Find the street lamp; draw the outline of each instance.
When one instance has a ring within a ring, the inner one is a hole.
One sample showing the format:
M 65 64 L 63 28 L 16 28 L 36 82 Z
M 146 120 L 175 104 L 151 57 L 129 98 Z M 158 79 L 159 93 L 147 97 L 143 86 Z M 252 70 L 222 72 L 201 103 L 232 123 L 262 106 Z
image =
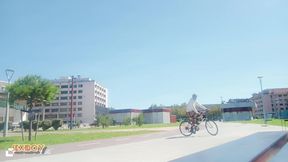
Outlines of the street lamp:
M 9 98 L 10 94 L 8 90 L 7 92 L 7 101 L 6 105 L 5 118 L 5 122 L 4 126 L 3 137 L 6 137 L 8 131 L 9 115 L 9 109 L 10 107 L 9 102 Z M 8 81 L 8 84 L 10 84 L 10 82 L 13 76 L 14 72 L 14 70 L 10 69 L 6 69 L 5 72 L 6 72 L 6 76 Z
M 262 80 L 263 76 L 259 76 L 257 77 L 259 80 L 260 84 L 261 94 L 262 106 L 264 118 L 264 124 L 265 126 L 267 121 L 266 118 L 266 112 L 264 106 L 264 100 L 263 102 L 264 98 L 263 95 Z

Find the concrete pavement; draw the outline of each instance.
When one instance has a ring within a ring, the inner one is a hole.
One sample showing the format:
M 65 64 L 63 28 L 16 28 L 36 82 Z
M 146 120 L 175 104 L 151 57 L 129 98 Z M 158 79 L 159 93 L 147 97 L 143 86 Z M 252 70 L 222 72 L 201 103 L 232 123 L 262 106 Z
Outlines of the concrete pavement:
M 63 162 L 77 162 L 85 160 L 86 161 L 117 162 L 161 162 L 173 160 L 187 155 L 208 149 L 258 132 L 269 131 L 281 131 L 281 127 L 271 126 L 264 127 L 260 125 L 233 123 L 217 123 L 219 127 L 219 134 L 216 136 L 212 136 L 207 133 L 205 129 L 202 128 L 197 134 L 189 137 L 185 137 L 180 134 L 177 127 L 167 132 L 170 132 L 154 138 L 150 135 L 151 138 L 140 141 L 124 142 L 129 141 L 130 137 L 120 138 L 117 139 L 123 142 L 118 143 L 114 141 L 108 145 L 101 147 L 101 142 L 106 142 L 100 140 L 90 145 L 89 149 L 62 153 L 54 154 L 52 149 L 50 155 L 40 155 L 36 157 L 15 160 L 11 159 L 7 161 L 12 162 L 52 162 L 56 161 Z M 80 147 L 79 143 L 73 143 L 73 147 Z

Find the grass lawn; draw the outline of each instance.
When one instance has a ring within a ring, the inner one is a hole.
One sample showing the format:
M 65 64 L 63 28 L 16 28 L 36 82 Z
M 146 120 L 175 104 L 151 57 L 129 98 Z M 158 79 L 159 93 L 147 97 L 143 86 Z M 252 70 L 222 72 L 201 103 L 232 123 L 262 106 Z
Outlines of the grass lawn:
M 150 128 L 158 128 L 173 127 L 179 126 L 179 123 L 169 123 L 165 124 L 144 124 L 141 126 L 140 127 L 136 125 L 131 125 L 125 126 L 126 125 L 109 126 L 108 128 L 104 128 L 107 129 L 111 130 L 124 129 L 135 129 Z M 102 129 L 102 127 L 95 127 L 93 128 L 89 128 L 92 129 Z
M 264 123 L 263 119 L 254 119 L 256 120 L 242 121 L 238 121 L 242 123 L 257 124 L 264 124 Z M 266 124 L 270 125 L 281 126 L 281 120 L 279 119 L 273 119 L 266 122 L 268 123 Z
M 158 131 L 142 130 L 137 130 L 133 131 L 129 131 L 109 132 L 87 132 L 83 133 L 79 132 L 75 133 L 64 133 L 62 132 L 61 134 L 57 133 L 50 133 L 48 132 L 37 136 L 37 141 L 34 140 L 34 134 L 31 142 L 27 141 L 27 136 L 24 137 L 26 141 L 22 141 L 20 136 L 15 136 L 3 138 L 2 136 L 0 139 L 0 149 L 5 149 L 9 148 L 13 144 L 44 144 L 47 146 L 55 144 L 59 144 L 75 142 L 85 141 L 101 139 L 106 139 L 116 137 L 130 136 L 151 133 L 156 132 Z

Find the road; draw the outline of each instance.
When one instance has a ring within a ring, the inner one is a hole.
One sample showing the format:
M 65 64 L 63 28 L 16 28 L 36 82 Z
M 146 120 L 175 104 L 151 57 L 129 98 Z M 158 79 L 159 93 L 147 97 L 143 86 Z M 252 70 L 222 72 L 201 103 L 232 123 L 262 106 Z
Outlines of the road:
M 17 158 L 17 157 L 2 159 L 11 162 L 50 162 L 54 161 L 65 162 L 97 161 L 106 162 L 162 162 L 171 160 L 185 156 L 190 154 L 208 149 L 258 132 L 265 131 L 281 131 L 281 127 L 269 126 L 264 127 L 260 125 L 233 123 L 217 123 L 219 128 L 219 134 L 216 136 L 210 136 L 203 128 L 195 135 L 189 137 L 185 137 L 180 134 L 177 128 L 168 128 L 160 133 L 156 133 L 130 137 L 124 137 L 105 140 L 101 140 L 68 144 L 56 145 L 48 148 L 50 153 L 49 155 L 40 155 L 32 157 L 29 155 L 22 156 Z

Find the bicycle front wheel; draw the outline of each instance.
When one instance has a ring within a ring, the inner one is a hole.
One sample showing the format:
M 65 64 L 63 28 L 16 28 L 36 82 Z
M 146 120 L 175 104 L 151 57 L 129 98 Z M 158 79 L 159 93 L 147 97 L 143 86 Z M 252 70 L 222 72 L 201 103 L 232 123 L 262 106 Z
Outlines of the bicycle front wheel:
M 186 136 L 190 136 L 192 134 L 192 130 L 190 129 L 192 129 L 192 125 L 191 122 L 186 121 L 182 121 L 179 126 L 179 129 L 182 135 Z
M 207 131 L 210 135 L 215 136 L 218 134 L 218 128 L 217 124 L 213 121 L 207 120 L 205 123 L 205 127 Z

